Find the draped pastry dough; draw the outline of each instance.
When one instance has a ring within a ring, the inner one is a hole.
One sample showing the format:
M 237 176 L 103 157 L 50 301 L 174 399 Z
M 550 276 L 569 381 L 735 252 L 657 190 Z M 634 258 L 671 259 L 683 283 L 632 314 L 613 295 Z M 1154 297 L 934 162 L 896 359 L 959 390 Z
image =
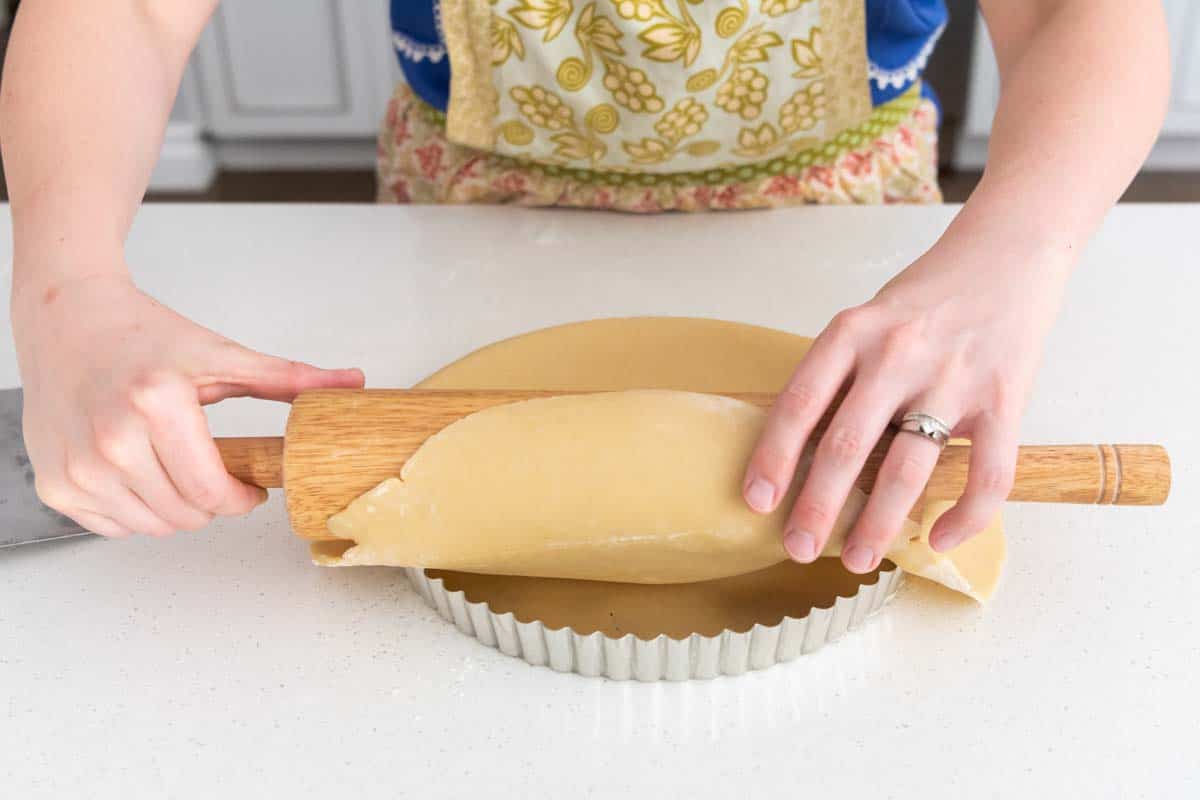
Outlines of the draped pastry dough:
M 739 495 L 743 471 L 767 415 L 761 408 L 723 396 L 666 390 L 636 390 L 533 400 L 491 408 L 466 417 L 432 437 L 405 463 L 400 479 L 390 479 L 329 520 L 331 533 L 358 543 L 342 555 L 345 563 L 412 565 L 501 574 L 643 583 L 685 583 L 737 575 L 765 568 L 788 558 L 780 542 L 790 500 L 769 516 L 752 512 Z M 857 494 L 843 511 L 827 553 L 835 556 L 862 503 Z
M 330 519 L 330 531 L 347 541 L 314 544 L 314 560 L 325 565 L 379 564 L 429 567 L 501 574 L 644 583 L 693 582 L 752 572 L 786 559 L 780 535 L 790 496 L 773 515 L 756 515 L 740 499 L 741 473 L 766 414 L 759 408 L 728 398 L 682 391 L 631 390 L 601 394 L 564 396 L 497 407 L 466 417 L 430 439 L 406 464 L 400 477 L 385 482 Z M 705 371 L 705 380 L 690 380 L 699 390 L 714 391 L 727 379 L 726 391 L 778 388 L 777 372 L 807 351 L 808 340 L 771 330 L 703 320 L 648 319 L 599 321 L 543 331 L 482 350 L 465 361 L 483 356 L 499 378 L 477 384 L 488 389 L 521 387 L 524 360 L 569 352 L 576 337 L 610 341 L 608 328 L 619 324 L 630 342 L 688 335 L 715 347 L 698 348 L 690 367 L 663 363 L 660 385 L 680 385 L 679 372 Z M 950 554 L 935 553 L 927 544 L 928 529 L 949 503 L 928 505 L 920 525 L 908 521 L 887 557 L 901 567 L 981 600 L 994 591 L 1004 558 L 1004 540 L 998 524 Z M 615 388 L 606 371 L 620 369 L 622 344 L 589 362 L 564 369 L 559 381 L 524 388 Z M 825 555 L 835 555 L 867 496 L 853 490 Z M 751 348 L 762 361 L 721 361 Z M 436 389 L 439 375 L 422 384 Z M 655 385 L 647 375 L 641 385 Z

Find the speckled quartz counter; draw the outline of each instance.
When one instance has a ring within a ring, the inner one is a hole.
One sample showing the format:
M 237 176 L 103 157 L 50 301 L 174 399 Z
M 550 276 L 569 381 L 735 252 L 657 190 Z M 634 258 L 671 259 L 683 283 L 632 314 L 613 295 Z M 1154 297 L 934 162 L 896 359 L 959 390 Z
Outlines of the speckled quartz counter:
M 529 667 L 465 638 L 426 609 L 397 570 L 319 570 L 288 531 L 280 496 L 253 515 L 165 541 L 84 539 L 0 552 L 0 795 L 7 797 L 463 797 L 474 791 L 515 796 L 797 796 L 819 790 L 842 797 L 971 797 L 996 796 L 1179 797 L 1199 794 L 1197 666 L 1200 662 L 1200 509 L 1195 466 L 1200 460 L 1198 206 L 1131 206 L 1114 211 L 1077 272 L 1024 424 L 1023 441 L 1161 441 L 1174 456 L 1175 490 L 1167 508 L 1009 507 L 1010 561 L 1005 583 L 987 611 L 944 590 L 912 580 L 880 618 L 822 652 L 765 672 L 701 683 L 644 685 L 601 682 Z M 720 317 L 813 333 L 840 307 L 862 301 L 936 237 L 952 215 L 951 208 L 834 208 L 713 216 L 649 218 L 496 209 L 176 205 L 149 207 L 139 217 L 128 252 L 140 283 L 164 303 L 253 347 L 333 366 L 362 365 L 375 386 L 408 385 L 451 359 L 492 340 L 551 324 L 603 316 L 662 314 Z M 283 430 L 284 406 L 235 400 L 210 411 L 217 434 L 271 434 Z M 0 346 L 0 387 L 19 382 L 5 318 Z M 0 239 L 11 254 L 7 219 Z

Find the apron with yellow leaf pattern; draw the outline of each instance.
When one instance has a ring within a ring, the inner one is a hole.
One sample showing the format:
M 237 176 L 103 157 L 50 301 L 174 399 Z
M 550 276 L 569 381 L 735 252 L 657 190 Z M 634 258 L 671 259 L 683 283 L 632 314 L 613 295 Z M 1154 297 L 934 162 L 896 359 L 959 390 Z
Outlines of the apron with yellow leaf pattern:
M 868 80 L 863 0 L 441 0 L 439 22 L 450 67 L 448 109 L 439 113 L 402 84 L 390 103 L 379 146 L 379 199 L 396 202 L 479 202 L 596 207 L 643 211 L 765 207 L 803 203 L 936 201 L 936 109 L 917 86 L 873 109 Z

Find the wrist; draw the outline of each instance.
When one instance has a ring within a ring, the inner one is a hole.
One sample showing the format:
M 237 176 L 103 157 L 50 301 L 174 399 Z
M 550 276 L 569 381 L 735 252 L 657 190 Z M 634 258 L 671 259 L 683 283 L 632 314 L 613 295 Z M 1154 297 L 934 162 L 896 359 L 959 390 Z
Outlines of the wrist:
M 96 245 L 86 248 L 69 247 L 62 243 L 55 246 L 14 245 L 13 274 L 10 301 L 14 308 L 31 302 L 44 303 L 67 287 L 87 281 L 106 280 L 128 282 L 130 278 L 121 247 L 117 245 Z
M 931 249 L 930 253 L 948 257 L 957 264 L 974 265 L 998 275 L 1034 283 L 1053 285 L 1065 283 L 1077 263 L 1087 239 L 1086 234 L 1074 235 L 1068 231 L 1032 223 L 1021 214 L 1014 214 L 1012 209 L 985 208 L 980 204 L 975 206 L 966 205 Z
M 13 236 L 13 293 L 52 289 L 79 279 L 103 276 L 113 277 L 128 276 L 124 255 L 124 236 L 105 215 L 88 215 L 76 204 L 66 203 L 55 211 L 44 204 L 23 196 L 19 204 L 14 197 L 12 212 Z
M 1008 254 L 1011 262 L 1036 264 L 1041 271 L 1051 270 L 1064 276 L 1070 272 L 1101 220 L 1077 208 L 1065 207 L 1061 198 L 1039 191 L 1025 182 L 994 176 L 985 171 L 983 178 L 946 231 L 944 238 Z
M 1025 239 L 1000 226 L 978 225 L 972 220 L 962 220 L 960 216 L 925 254 L 884 286 L 878 295 L 954 314 L 956 309 L 976 318 L 997 314 L 1004 316 L 1014 311 L 1041 331 L 1056 317 L 1073 267 L 1076 262 L 1075 249 L 1064 247 L 1059 243 Z
M 50 306 L 66 293 L 72 293 L 76 289 L 87 291 L 89 285 L 101 291 L 104 284 L 113 285 L 132 286 L 132 279 L 122 261 L 115 265 L 98 264 L 94 267 L 78 266 L 71 270 L 28 270 L 25 275 L 19 277 L 15 271 L 10 300 L 10 316 L 15 326 L 20 326 L 23 322 L 35 320 Z

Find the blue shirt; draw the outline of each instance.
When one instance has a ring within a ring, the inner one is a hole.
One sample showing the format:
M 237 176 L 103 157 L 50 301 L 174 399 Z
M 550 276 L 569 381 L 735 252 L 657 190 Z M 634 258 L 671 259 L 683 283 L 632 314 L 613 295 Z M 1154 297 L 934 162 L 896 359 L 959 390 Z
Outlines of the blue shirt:
M 943 0 L 865 0 L 869 80 L 873 104 L 879 105 L 898 96 L 919 80 L 935 44 L 944 29 L 948 14 Z M 433 107 L 445 111 L 448 107 L 451 68 L 440 26 L 439 0 L 391 0 L 391 16 L 394 44 L 405 78 L 416 94 Z M 922 84 L 922 92 L 936 101 L 928 87 Z

